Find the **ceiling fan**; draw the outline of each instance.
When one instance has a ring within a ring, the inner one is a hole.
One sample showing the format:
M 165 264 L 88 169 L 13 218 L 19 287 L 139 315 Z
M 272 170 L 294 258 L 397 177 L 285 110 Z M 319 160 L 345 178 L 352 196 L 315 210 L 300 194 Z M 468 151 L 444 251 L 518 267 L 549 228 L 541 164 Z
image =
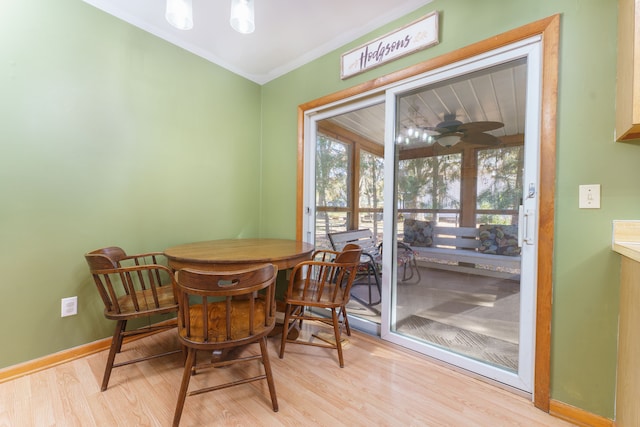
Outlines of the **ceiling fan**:
M 444 114 L 444 121 L 433 127 L 427 127 L 426 130 L 437 133 L 430 136 L 441 145 L 447 147 L 451 147 L 459 142 L 482 145 L 495 145 L 501 143 L 498 138 L 485 132 L 501 128 L 505 125 L 501 122 L 489 121 L 483 121 L 464 123 L 456 119 L 455 114 Z

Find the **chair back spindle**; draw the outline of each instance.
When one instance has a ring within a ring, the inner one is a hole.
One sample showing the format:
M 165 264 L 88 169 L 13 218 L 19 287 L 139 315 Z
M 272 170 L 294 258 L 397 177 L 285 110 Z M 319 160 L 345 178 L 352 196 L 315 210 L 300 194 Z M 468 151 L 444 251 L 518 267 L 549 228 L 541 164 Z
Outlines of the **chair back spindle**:
M 237 345 L 237 341 L 254 341 L 257 335 L 267 333 L 275 326 L 275 287 L 273 283 L 278 268 L 269 264 L 260 268 L 228 272 L 200 271 L 186 268 L 175 273 L 178 289 L 178 298 L 181 309 L 179 313 L 179 331 L 182 340 L 199 346 L 211 344 L 211 348 Z M 243 317 L 234 316 L 243 312 Z
M 187 349 L 187 355 L 173 423 L 174 427 L 179 424 L 186 398 L 191 376 L 197 370 L 259 360 L 264 368 L 264 373 L 213 386 L 191 391 L 189 395 L 197 394 L 260 380 L 266 380 L 270 394 L 273 410 L 278 412 L 278 407 L 274 383 L 267 350 L 266 337 L 275 327 L 275 286 L 278 268 L 270 263 L 235 271 L 202 271 L 191 269 L 182 269 L 175 273 L 179 305 L 178 324 L 178 338 Z M 201 350 L 212 351 L 227 350 L 226 356 L 217 361 L 206 363 L 196 363 L 196 353 Z M 260 355 L 233 357 L 232 348 L 242 347 L 257 342 L 260 346 Z

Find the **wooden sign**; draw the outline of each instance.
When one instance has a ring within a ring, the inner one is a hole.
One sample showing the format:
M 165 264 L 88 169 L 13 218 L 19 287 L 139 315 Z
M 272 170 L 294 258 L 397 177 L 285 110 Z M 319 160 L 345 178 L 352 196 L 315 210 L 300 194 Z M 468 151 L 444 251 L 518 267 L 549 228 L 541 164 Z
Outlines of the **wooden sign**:
M 368 43 L 343 54 L 341 58 L 341 78 L 345 79 L 412 53 L 435 45 L 439 43 L 438 12 L 435 11 L 399 29 L 378 38 Z

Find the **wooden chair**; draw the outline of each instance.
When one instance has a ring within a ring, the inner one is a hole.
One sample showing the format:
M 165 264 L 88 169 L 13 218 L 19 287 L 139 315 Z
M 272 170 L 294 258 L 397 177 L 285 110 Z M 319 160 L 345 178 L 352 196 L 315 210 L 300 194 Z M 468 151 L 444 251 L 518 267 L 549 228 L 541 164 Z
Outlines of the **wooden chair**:
M 349 300 L 351 287 L 356 276 L 361 255 L 362 249 L 355 245 L 348 245 L 342 252 L 323 250 L 316 251 L 312 256 L 312 260 L 303 262 L 294 267 L 285 298 L 285 315 L 279 357 L 283 359 L 286 343 L 302 344 L 337 349 L 340 367 L 344 367 L 344 362 L 341 341 L 342 327 L 350 335 L 346 306 Z M 301 325 L 303 320 L 317 321 L 333 325 L 335 343 L 321 339 L 322 342 L 313 341 L 293 340 L 288 338 L 288 334 L 295 325 L 297 320 Z M 315 314 L 306 309 L 311 307 L 331 310 L 331 319 Z
M 369 301 L 367 305 L 371 306 L 380 303 L 380 298 L 376 302 L 372 301 L 372 284 L 376 286 L 378 291 L 378 295 L 381 295 L 380 274 L 379 266 L 382 262 L 382 243 L 378 243 L 370 229 L 362 229 L 331 233 L 327 234 L 334 250 L 341 251 L 346 244 L 356 244 L 362 248 L 363 252 L 360 267 L 360 272 L 367 275 L 367 282 L 363 283 L 356 281 L 353 286 L 366 285 L 369 287 Z M 412 279 L 417 274 L 417 281 L 421 282 L 420 271 L 417 265 L 415 252 L 407 245 L 401 242 L 397 242 L 396 256 L 398 267 L 402 269 L 402 274 L 401 281 L 406 282 Z M 373 276 L 374 282 L 370 281 Z
M 109 247 L 86 253 L 85 258 L 104 305 L 104 314 L 106 318 L 117 321 L 110 348 L 101 388 L 102 391 L 106 390 L 113 368 L 175 353 L 181 349 L 115 363 L 116 354 L 121 352 L 124 337 L 171 329 L 176 327 L 176 320 L 129 331 L 125 331 L 128 320 L 147 317 L 154 315 L 177 312 L 178 306 L 174 291 L 173 273 L 166 267 L 157 263 L 162 253 L 156 252 L 133 255 L 127 255 L 124 250 L 118 247 Z
M 366 275 L 367 281 L 363 282 L 359 279 L 353 286 L 360 286 L 364 285 L 368 286 L 368 303 L 358 298 L 353 298 L 370 307 L 379 304 L 381 300 L 381 294 L 380 273 L 378 267 L 381 263 L 381 255 L 380 248 L 375 239 L 370 229 L 363 229 L 359 230 L 352 230 L 327 234 L 334 251 L 342 251 L 347 244 L 357 244 L 362 250 L 361 261 L 359 265 L 358 276 Z M 378 299 L 374 302 L 372 292 L 372 286 L 376 287 L 378 295 Z
M 230 365 L 255 360 L 261 360 L 264 367 L 264 374 L 244 378 L 231 382 L 192 391 L 188 395 L 193 395 L 265 379 L 267 382 L 274 412 L 278 412 L 278 407 L 275 389 L 267 348 L 266 337 L 274 327 L 276 318 L 275 289 L 277 267 L 271 264 L 263 264 L 255 267 L 234 271 L 201 271 L 189 269 L 182 269 L 175 274 L 177 284 L 179 307 L 178 324 L 179 340 L 187 349 L 187 356 L 173 422 L 174 427 L 179 424 L 187 394 L 191 375 L 197 370 Z M 223 351 L 224 356 L 208 363 L 196 364 L 196 355 L 199 350 L 214 351 Z M 260 343 L 260 355 L 242 356 L 231 351 L 252 343 Z
M 415 251 L 407 245 L 401 242 L 397 242 L 397 251 L 395 255 L 397 260 L 397 264 L 399 268 L 402 267 L 403 272 L 401 280 L 403 283 L 413 279 L 414 275 L 417 275 L 417 282 L 421 281 L 420 269 L 418 268 Z M 383 249 L 382 243 L 379 244 L 380 257 L 382 257 Z

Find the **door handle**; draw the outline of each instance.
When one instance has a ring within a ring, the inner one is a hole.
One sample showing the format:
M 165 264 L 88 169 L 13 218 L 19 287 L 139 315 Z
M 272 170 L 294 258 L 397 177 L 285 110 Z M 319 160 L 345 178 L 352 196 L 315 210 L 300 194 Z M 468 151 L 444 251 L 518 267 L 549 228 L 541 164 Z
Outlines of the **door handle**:
M 517 237 L 518 243 L 518 247 L 522 247 L 524 242 L 524 209 L 522 205 L 520 205 L 518 211 L 518 235 L 517 233 L 518 239 Z
M 525 244 L 530 245 L 534 245 L 534 240 L 531 236 L 530 231 L 530 225 L 533 224 L 533 218 L 535 214 L 532 210 L 525 210 L 523 206 L 520 204 L 518 216 L 519 217 L 518 226 L 518 246 L 521 247 Z

